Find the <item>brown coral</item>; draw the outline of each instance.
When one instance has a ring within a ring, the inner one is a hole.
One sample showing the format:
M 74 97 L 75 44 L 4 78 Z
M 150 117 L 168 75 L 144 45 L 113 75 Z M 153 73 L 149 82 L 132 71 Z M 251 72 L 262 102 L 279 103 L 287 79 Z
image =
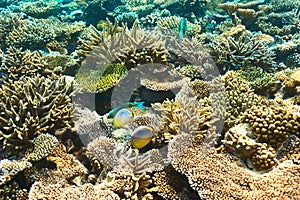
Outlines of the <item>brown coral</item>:
M 284 107 L 280 105 L 275 105 L 267 106 L 256 106 L 251 109 L 247 110 L 241 117 L 241 122 L 249 123 L 253 134 L 251 137 L 255 139 L 258 142 L 262 143 L 266 143 L 272 146 L 276 150 L 278 150 L 284 141 L 288 139 L 289 136 L 294 134 L 299 135 L 298 131 L 300 126 L 299 121 L 299 115 L 290 111 L 288 107 Z
M 23 77 L 16 81 L 10 80 L 2 84 L 0 92 L 0 138 L 4 144 L 4 148 L 20 149 L 25 148 L 31 145 L 30 139 L 31 140 L 41 133 L 46 132 L 53 134 L 57 129 L 71 127 L 73 123 L 72 120 L 72 107 L 71 99 L 73 92 L 73 85 L 67 83 L 65 78 L 61 78 L 57 80 L 53 78 L 46 78 L 39 76 L 31 78 L 29 77 Z
M 223 73 L 229 70 L 236 70 L 241 67 L 250 66 L 257 66 L 262 68 L 267 71 L 272 70 L 272 66 L 274 63 L 274 54 L 268 47 L 269 44 L 265 42 L 257 40 L 255 35 L 249 33 L 245 33 L 235 38 L 230 36 L 222 39 L 215 39 L 209 46 L 209 51 L 215 60 L 216 64 Z
M 1 69 L 2 70 L 7 73 L 8 78 L 10 78 L 16 80 L 22 76 L 26 75 L 27 76 L 38 74 L 42 74 L 46 75 L 47 74 L 51 74 L 51 71 L 47 69 L 47 64 L 43 59 L 43 55 L 41 52 L 37 51 L 31 52 L 28 50 L 23 51 L 22 49 L 18 49 L 14 47 L 9 47 L 5 53 L 3 57 Z
M 200 197 L 208 199 L 240 199 L 264 199 L 281 198 L 298 199 L 300 195 L 298 188 L 299 176 L 299 166 L 294 164 L 284 163 L 279 165 L 277 168 L 270 172 L 263 174 L 252 173 L 239 164 L 239 161 L 231 156 L 223 153 L 218 153 L 213 149 L 203 149 L 203 147 L 200 143 L 200 146 L 195 144 L 187 150 L 187 151 L 184 155 L 173 162 L 173 165 L 176 170 L 186 175 L 188 178 L 192 188 L 198 191 Z

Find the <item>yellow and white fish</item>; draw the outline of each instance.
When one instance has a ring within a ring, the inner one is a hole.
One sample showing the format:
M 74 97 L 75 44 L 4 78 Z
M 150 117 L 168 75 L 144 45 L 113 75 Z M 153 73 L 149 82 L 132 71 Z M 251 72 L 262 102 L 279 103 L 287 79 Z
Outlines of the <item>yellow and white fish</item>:
M 132 112 L 125 108 L 120 110 L 119 110 L 115 115 L 113 119 L 113 125 L 116 127 L 120 127 L 124 126 L 132 121 L 132 120 L 134 116 Z
M 151 142 L 151 141 L 154 136 L 153 129 L 151 127 L 145 126 L 140 126 L 134 130 L 131 136 L 131 143 L 134 148 L 139 149 L 143 148 L 144 147 Z

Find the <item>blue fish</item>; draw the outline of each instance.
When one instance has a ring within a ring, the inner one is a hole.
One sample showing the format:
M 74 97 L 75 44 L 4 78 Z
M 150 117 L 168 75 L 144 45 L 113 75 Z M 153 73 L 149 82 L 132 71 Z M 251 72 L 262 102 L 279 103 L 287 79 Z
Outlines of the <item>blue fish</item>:
M 187 20 L 186 18 L 182 18 L 180 21 L 179 28 L 179 38 L 180 44 L 181 44 L 183 36 L 185 33 L 187 29 Z

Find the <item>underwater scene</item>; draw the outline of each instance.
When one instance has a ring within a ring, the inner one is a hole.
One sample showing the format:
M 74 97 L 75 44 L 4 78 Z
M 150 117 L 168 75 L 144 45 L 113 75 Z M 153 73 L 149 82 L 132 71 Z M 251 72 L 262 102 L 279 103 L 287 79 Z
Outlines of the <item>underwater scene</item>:
M 190 200 L 226 200 L 230 199 L 251 200 L 300 199 L 300 0 L 73 0 L 0 0 L 0 200 Z

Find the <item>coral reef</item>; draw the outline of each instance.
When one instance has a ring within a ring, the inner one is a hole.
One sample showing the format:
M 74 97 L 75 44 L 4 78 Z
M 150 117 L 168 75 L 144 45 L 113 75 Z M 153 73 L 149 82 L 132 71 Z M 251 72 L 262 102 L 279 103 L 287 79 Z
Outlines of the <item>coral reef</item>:
M 22 200 L 29 199 L 119 199 L 144 200 L 158 199 L 300 199 L 299 187 L 300 139 L 300 68 L 300 2 L 292 0 L 256 0 L 252 1 L 200 0 L 74 0 L 41 0 L 31 1 L 0 0 L 0 199 Z M 127 108 L 132 114 L 128 123 L 118 126 L 116 118 L 111 116 L 119 107 L 131 104 L 141 105 Z
M 254 173 L 244 168 L 237 159 L 227 154 L 221 153 L 217 153 L 214 149 L 205 147 L 205 144 L 195 142 L 191 147 L 187 149 L 186 153 L 182 156 L 173 160 L 172 165 L 178 171 L 186 175 L 192 188 L 196 190 L 201 198 L 215 199 L 234 198 L 252 199 L 255 198 L 264 198 L 268 199 L 275 198 L 282 198 L 287 197 L 291 199 L 297 199 L 300 195 L 297 189 L 297 183 L 299 180 L 299 165 L 287 163 L 283 163 L 273 170 L 264 174 L 260 174 Z M 292 189 L 285 187 L 287 183 Z M 224 184 L 225 181 L 228 184 Z
M 216 64 L 221 72 L 225 72 L 229 70 L 236 70 L 242 67 L 251 66 L 255 66 L 260 67 L 267 71 L 273 71 L 272 66 L 274 63 L 274 52 L 270 51 L 267 47 L 268 47 L 268 43 L 261 41 L 257 40 L 255 35 L 245 33 L 236 38 L 230 36 L 226 38 L 217 39 L 212 41 L 212 42 L 209 46 L 209 51 L 213 57 Z
M 1 126 L 0 133 L 1 137 L 0 138 L 4 145 L 4 148 L 20 149 L 25 148 L 31 145 L 31 140 L 33 139 L 41 133 L 46 132 L 54 134 L 55 131 L 61 128 L 72 127 L 72 107 L 71 98 L 73 91 L 73 84 L 68 84 L 65 78 L 53 79 L 55 78 L 46 78 L 39 76 L 34 77 L 23 77 L 16 81 L 9 80 L 3 84 L 2 84 L 0 92 L 1 96 L 0 103 L 1 108 L 0 121 Z

